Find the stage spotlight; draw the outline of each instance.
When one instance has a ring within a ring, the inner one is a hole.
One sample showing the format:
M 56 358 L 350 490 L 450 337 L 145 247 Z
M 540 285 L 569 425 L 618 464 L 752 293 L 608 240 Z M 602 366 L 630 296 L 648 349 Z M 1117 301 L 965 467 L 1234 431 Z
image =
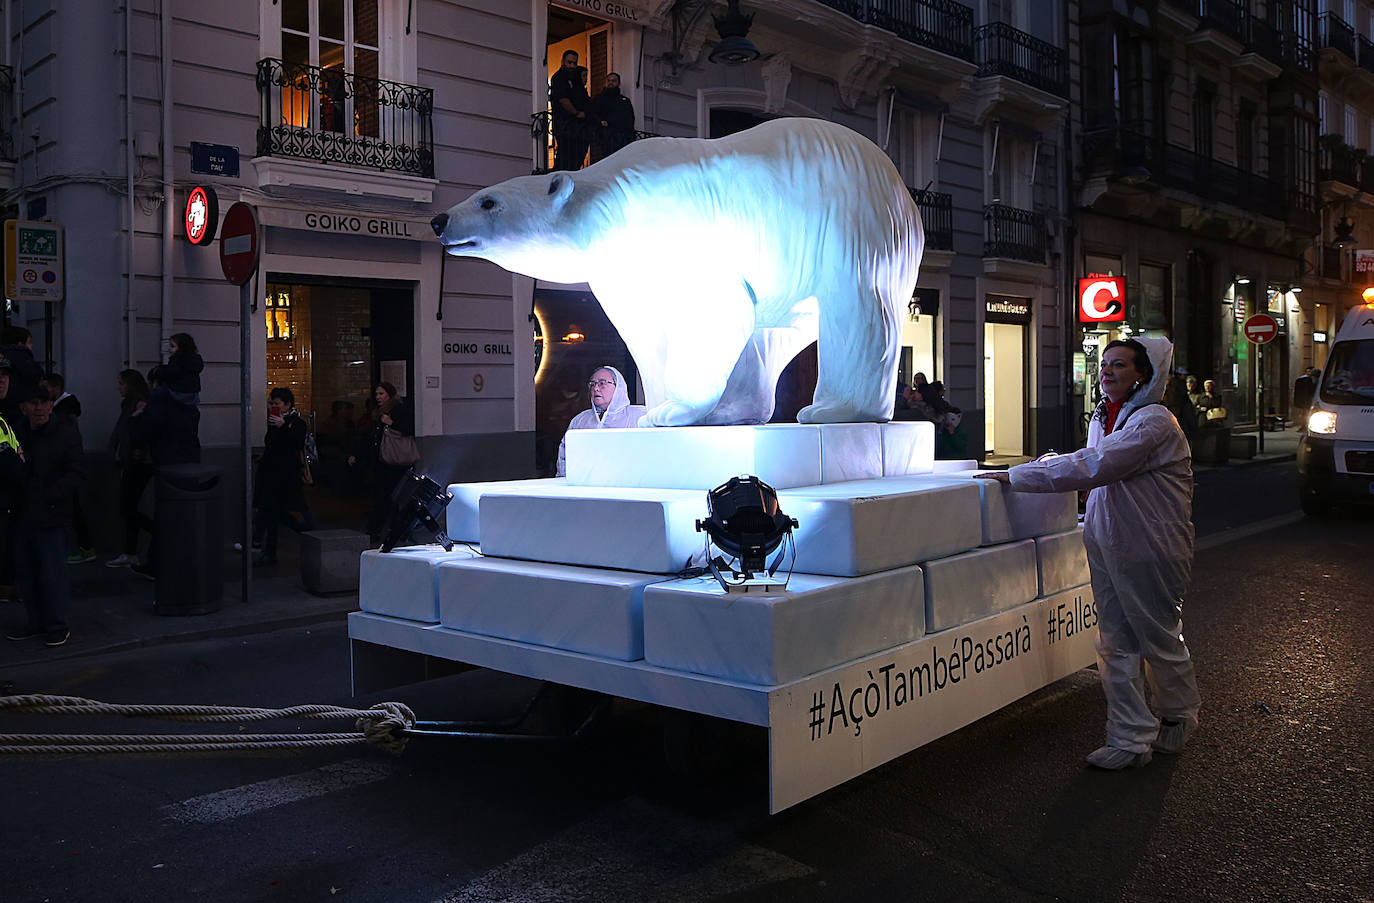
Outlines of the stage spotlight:
M 776 490 L 755 476 L 745 475 L 733 478 L 707 493 L 708 518 L 696 521 L 696 530 L 707 534 L 706 555 L 711 572 L 726 592 L 779 587 L 772 580 L 787 549 L 781 550 L 771 564 L 767 564 L 767 556 L 785 543 L 795 559 L 795 548 L 792 532 L 799 522 L 780 511 Z M 731 560 L 710 553 L 712 543 Z M 727 583 L 721 570 L 729 570 L 734 578 Z
M 398 483 L 390 498 L 390 515 L 384 533 L 381 549 L 383 553 L 389 552 L 408 539 L 412 531 L 421 526 L 433 534 L 435 540 L 447 551 L 452 550 L 453 544 L 437 521 L 453 497 L 451 493 L 430 478 L 411 469 Z

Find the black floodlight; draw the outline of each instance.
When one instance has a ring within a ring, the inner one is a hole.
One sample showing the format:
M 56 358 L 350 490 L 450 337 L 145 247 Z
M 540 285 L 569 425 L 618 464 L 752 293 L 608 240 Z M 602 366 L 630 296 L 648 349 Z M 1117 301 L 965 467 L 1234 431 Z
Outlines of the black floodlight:
M 708 518 L 696 521 L 696 531 L 707 533 L 706 555 L 711 570 L 724 589 L 730 589 L 720 572 L 722 568 L 731 569 L 737 582 L 753 580 L 756 573 L 765 573 L 770 579 L 776 572 L 784 554 L 780 552 L 770 566 L 766 557 L 790 539 L 799 522 L 780 511 L 776 492 L 771 486 L 755 476 L 744 475 L 733 478 L 707 493 Z M 730 568 L 728 561 L 710 554 L 711 543 L 738 563 L 738 569 Z M 795 556 L 795 547 L 790 541 L 789 545 Z
M 392 551 L 396 545 L 407 539 L 415 528 L 422 526 L 433 534 L 436 541 L 447 551 L 452 550 L 453 544 L 437 521 L 454 496 L 427 475 L 419 474 L 412 468 L 398 483 L 390 497 L 390 513 L 380 550 L 384 553 Z

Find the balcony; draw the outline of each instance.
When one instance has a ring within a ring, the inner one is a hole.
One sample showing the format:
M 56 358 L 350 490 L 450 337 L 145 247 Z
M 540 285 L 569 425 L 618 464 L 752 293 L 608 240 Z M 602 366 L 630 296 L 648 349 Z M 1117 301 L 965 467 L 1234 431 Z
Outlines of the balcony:
M 1285 63 L 1282 36 L 1277 27 L 1261 18 L 1249 15 L 1246 20 L 1244 44 L 1247 52 L 1255 53 L 1272 63 L 1281 66 Z
M 1245 37 L 1244 27 L 1247 17 L 1245 6 L 1236 0 L 1197 0 L 1196 11 L 1199 21 L 1199 29 L 1215 29 L 1236 40 L 1243 41 Z
M 974 34 L 977 51 L 978 77 L 1005 76 L 1062 98 L 1068 95 L 1068 79 L 1066 55 L 1062 49 L 1003 23 L 997 22 L 977 27 Z
M 845 14 L 858 21 L 890 32 L 905 40 L 970 62 L 974 61 L 973 23 L 975 14 L 971 8 L 950 0 L 818 0 L 821 4 Z
M 920 212 L 924 231 L 926 250 L 953 251 L 953 227 L 952 194 L 909 188 L 908 189 Z
M 552 113 L 546 110 L 531 115 L 531 135 L 534 143 L 532 174 L 538 175 L 552 171 L 555 149 L 555 144 L 552 131 Z M 660 136 L 655 133 L 636 130 L 629 140 L 631 141 Z
M 1160 149 L 1160 183 L 1164 186 L 1186 191 L 1200 198 L 1219 203 L 1224 203 L 1278 220 L 1285 220 L 1286 210 L 1282 186 L 1268 178 L 1254 174 L 1170 144 L 1163 144 Z
M 1374 74 L 1374 43 L 1370 39 L 1360 35 L 1356 35 L 1356 39 L 1358 54 L 1358 66 L 1367 73 Z
M 1318 183 L 1327 183 L 1322 186 L 1323 193 L 1339 196 L 1350 196 L 1359 190 L 1362 183 L 1361 176 L 1362 165 L 1366 156 L 1365 152 L 1345 144 L 1341 137 L 1336 135 L 1326 135 L 1321 137 L 1318 164 Z
M 339 164 L 431 179 L 434 175 L 433 125 L 433 90 L 333 69 L 290 63 L 268 58 L 258 62 L 257 83 L 260 100 L 260 121 L 257 137 L 258 157 L 287 157 L 329 164 Z
M 1047 222 L 1043 214 L 1000 204 L 991 204 L 984 207 L 985 229 L 984 258 L 1002 258 L 1044 265 L 1047 246 Z
M 1343 54 L 1352 61 L 1356 60 L 1355 33 L 1353 27 L 1346 23 L 1338 14 L 1331 12 L 1325 12 L 1321 14 L 1319 25 L 1319 37 L 1321 50 L 1331 49 Z

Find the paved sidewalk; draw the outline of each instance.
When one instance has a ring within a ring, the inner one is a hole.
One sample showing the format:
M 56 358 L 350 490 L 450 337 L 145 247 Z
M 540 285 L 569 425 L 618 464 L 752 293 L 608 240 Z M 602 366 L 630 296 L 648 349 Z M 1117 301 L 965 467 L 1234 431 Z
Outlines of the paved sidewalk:
M 358 607 L 357 592 L 323 597 L 313 595 L 302 588 L 293 549 L 275 566 L 254 568 L 252 594 L 247 603 L 241 599 L 240 562 L 237 553 L 228 552 L 224 561 L 224 591 L 220 610 L 211 614 L 178 616 L 159 615 L 154 612 L 154 583 L 125 569 L 102 566 L 114 553 L 102 554 L 96 561 L 69 566 L 72 577 L 72 600 L 69 621 L 71 637 L 63 647 L 46 648 L 41 638 L 22 641 L 0 640 L 0 669 L 37 662 L 46 662 L 162 643 L 248 634 L 342 618 Z M 0 630 L 22 626 L 25 615 L 21 603 L 0 603 Z
M 1303 434 L 1295 427 L 1276 432 L 1263 432 L 1264 452 L 1258 452 L 1250 459 L 1232 457 L 1223 467 L 1232 467 L 1294 459 Z M 1213 466 L 1193 463 L 1193 471 L 1200 471 L 1218 469 Z M 1259 438 L 1259 433 L 1252 431 L 1233 434 Z

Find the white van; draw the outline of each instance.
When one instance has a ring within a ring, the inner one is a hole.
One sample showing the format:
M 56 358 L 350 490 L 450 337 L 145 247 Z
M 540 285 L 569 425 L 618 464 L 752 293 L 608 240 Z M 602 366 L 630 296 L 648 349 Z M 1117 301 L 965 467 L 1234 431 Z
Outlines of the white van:
M 1311 515 L 1325 513 L 1333 503 L 1374 504 L 1374 305 L 1362 305 L 1350 310 L 1335 338 L 1311 406 L 1306 432 L 1297 454 L 1302 509 Z

